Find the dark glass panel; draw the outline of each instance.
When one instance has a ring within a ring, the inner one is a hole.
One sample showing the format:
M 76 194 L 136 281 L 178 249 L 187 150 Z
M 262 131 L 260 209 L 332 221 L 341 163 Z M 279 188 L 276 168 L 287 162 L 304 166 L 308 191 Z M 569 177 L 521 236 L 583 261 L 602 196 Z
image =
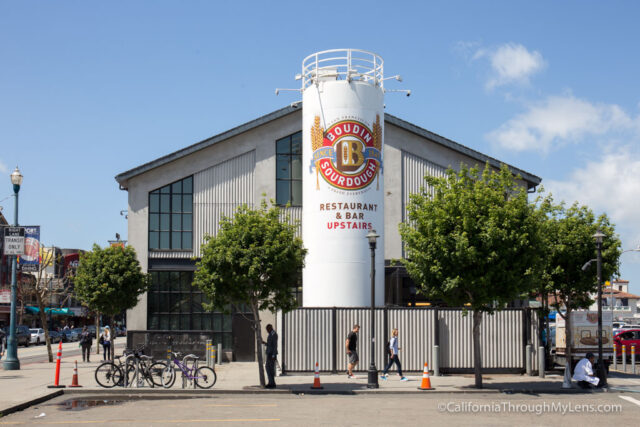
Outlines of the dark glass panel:
M 155 292 L 150 292 L 148 296 L 148 313 L 155 313 L 159 311 L 158 302 L 158 296 L 159 294 Z
M 231 315 L 222 315 L 223 320 L 222 324 L 223 330 L 223 332 L 231 332 L 232 328 L 232 326 Z
M 301 206 L 302 204 L 302 182 L 300 181 L 293 181 L 291 182 L 292 186 L 292 195 L 291 202 L 292 206 Z
M 213 336 L 213 343 L 216 347 L 216 349 L 218 344 L 222 344 L 222 333 L 214 333 Z
M 161 193 L 165 194 L 169 194 L 170 192 L 170 185 L 169 185 L 162 187 L 160 190 Z
M 159 249 L 159 233 L 157 232 L 150 232 L 149 237 L 149 248 L 152 249 Z
M 160 229 L 160 215 L 158 214 L 150 214 L 149 217 L 149 230 L 152 231 L 159 231 Z
M 193 189 L 193 177 L 190 177 L 186 178 L 182 181 L 183 185 L 183 193 L 191 193 L 193 192 L 192 187 Z
M 154 292 L 159 290 L 159 272 L 151 272 L 151 287 L 150 292 Z
M 302 179 L 302 161 L 300 156 L 293 156 L 291 159 L 291 178 L 294 179 Z
M 301 132 L 297 132 L 291 136 L 291 153 L 293 154 L 297 154 L 301 155 L 302 153 L 302 134 Z
M 191 316 L 192 324 L 192 329 L 197 330 L 202 330 L 202 315 L 198 314 L 194 314 Z
M 172 195 L 172 212 L 175 213 L 180 213 L 182 209 L 182 195 L 174 195 L 176 194 Z
M 158 194 L 152 194 L 150 195 L 149 206 L 150 212 L 159 212 L 160 208 L 160 195 Z
M 160 249 L 170 249 L 169 234 L 169 232 L 161 232 L 160 235 Z
M 170 214 L 160 214 L 160 228 L 158 228 L 162 231 L 169 231 L 170 227 Z
M 279 154 L 289 154 L 290 152 L 290 139 L 291 138 L 287 137 L 276 141 L 276 153 Z
M 192 296 L 192 304 L 191 309 L 193 313 L 197 313 L 205 311 L 204 310 L 202 306 L 202 294 L 200 293 L 193 293 Z
M 151 315 L 150 317 L 149 315 L 148 328 L 148 329 L 152 330 L 156 330 L 159 329 L 159 316 L 157 315 Z
M 171 319 L 169 329 L 173 331 L 178 330 L 179 330 L 180 326 L 180 315 L 176 314 L 172 314 L 171 317 Z
M 171 217 L 171 230 L 174 231 L 179 231 L 181 230 L 182 222 L 182 215 L 180 214 L 172 214 Z
M 182 217 L 182 230 L 185 231 L 191 231 L 192 229 L 192 214 L 183 214 Z
M 213 326 L 212 330 L 216 332 L 221 332 L 222 330 L 222 315 L 220 314 L 213 314 Z
M 170 274 L 170 279 L 169 279 L 171 284 L 170 287 L 171 291 L 180 291 L 180 272 L 174 271 L 172 271 L 168 274 Z
M 190 323 L 191 316 L 183 314 L 183 315 L 180 316 L 180 329 L 183 330 L 188 330 L 192 329 Z
M 160 293 L 159 296 L 159 305 L 160 309 L 159 312 L 161 312 L 166 313 L 171 312 L 171 305 L 170 294 L 168 293 Z
M 223 338 L 222 347 L 225 349 L 231 349 L 233 346 L 232 334 L 230 333 L 225 333 L 223 334 Z
M 184 293 L 180 293 L 179 296 L 179 311 L 184 314 L 185 313 L 190 313 L 190 301 L 189 294 Z
M 172 188 L 171 190 L 173 194 L 180 193 L 182 193 L 182 181 L 178 181 L 178 182 L 172 184 Z
M 188 272 L 181 272 L 180 275 L 181 286 L 181 290 L 184 292 L 189 292 L 190 290 L 192 279 L 192 273 Z
M 182 249 L 181 240 L 181 232 L 177 231 L 179 232 L 172 232 L 172 238 L 171 249 Z
M 182 198 L 182 211 L 190 213 L 193 212 L 193 196 L 189 194 L 187 195 L 183 195 Z
M 158 272 L 160 287 L 159 285 L 159 290 L 162 291 L 168 291 L 169 289 L 169 273 L 167 272 Z
M 290 200 L 290 188 L 289 181 L 276 181 L 276 203 L 279 205 L 286 205 Z
M 160 322 L 159 323 L 159 329 L 164 330 L 168 330 L 169 328 L 169 319 L 168 315 L 160 315 L 159 318 Z
M 192 233 L 190 232 L 183 232 L 182 235 L 182 248 L 185 249 L 192 249 Z
M 160 211 L 163 213 L 168 213 L 170 210 L 170 206 L 171 196 L 167 194 L 162 194 L 161 196 L 160 207 Z
M 291 178 L 290 161 L 290 157 L 285 155 L 278 155 L 276 159 L 276 179 L 287 179 Z

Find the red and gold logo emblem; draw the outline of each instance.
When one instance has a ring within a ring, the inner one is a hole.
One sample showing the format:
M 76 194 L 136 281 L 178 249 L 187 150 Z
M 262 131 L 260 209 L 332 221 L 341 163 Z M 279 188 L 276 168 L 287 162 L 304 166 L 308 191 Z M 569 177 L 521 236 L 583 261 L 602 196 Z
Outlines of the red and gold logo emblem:
M 369 186 L 374 179 L 378 180 L 382 165 L 382 129 L 378 115 L 372 131 L 363 123 L 353 120 L 345 120 L 337 122 L 324 131 L 320 126 L 320 118 L 316 115 L 311 132 L 311 137 L 313 154 L 310 167 L 316 169 L 317 190 L 319 187 L 319 174 L 331 186 L 345 190 L 359 190 Z M 379 181 L 376 186 L 379 190 Z

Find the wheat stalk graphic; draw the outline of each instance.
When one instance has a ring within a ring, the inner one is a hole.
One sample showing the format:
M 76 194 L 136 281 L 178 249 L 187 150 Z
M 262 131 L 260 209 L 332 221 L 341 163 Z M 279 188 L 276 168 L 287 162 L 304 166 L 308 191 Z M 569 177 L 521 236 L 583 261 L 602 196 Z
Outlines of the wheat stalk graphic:
M 382 127 L 380 123 L 380 116 L 376 114 L 376 121 L 373 125 L 373 144 L 376 149 L 382 154 L 382 140 L 383 134 Z M 381 165 L 381 162 L 379 162 L 379 166 L 376 172 L 376 178 L 377 190 L 379 190 L 379 173 Z
M 320 117 L 315 115 L 314 124 L 311 129 L 312 152 L 314 152 L 320 148 L 321 148 L 323 144 L 324 130 L 320 125 Z M 315 161 L 316 175 L 316 189 L 319 190 L 319 179 L 318 175 L 319 171 L 319 161 Z

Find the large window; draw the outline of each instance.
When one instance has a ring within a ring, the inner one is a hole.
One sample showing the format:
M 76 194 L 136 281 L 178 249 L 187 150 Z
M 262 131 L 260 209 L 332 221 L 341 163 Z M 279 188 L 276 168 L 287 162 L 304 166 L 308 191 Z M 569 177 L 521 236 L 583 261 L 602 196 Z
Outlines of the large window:
M 298 132 L 276 141 L 276 203 L 279 205 L 285 205 L 289 203 L 293 206 L 302 206 L 302 133 Z
M 207 302 L 203 293 L 196 287 L 192 287 L 193 271 L 156 271 L 151 273 L 152 286 L 148 294 L 148 330 L 168 330 L 172 331 L 187 330 L 205 330 L 214 332 L 214 341 L 222 343 L 224 348 L 233 348 L 231 315 L 206 311 L 202 304 Z
M 189 177 L 165 186 L 149 193 L 149 250 L 191 250 L 193 237 L 192 229 L 193 215 L 193 177 Z

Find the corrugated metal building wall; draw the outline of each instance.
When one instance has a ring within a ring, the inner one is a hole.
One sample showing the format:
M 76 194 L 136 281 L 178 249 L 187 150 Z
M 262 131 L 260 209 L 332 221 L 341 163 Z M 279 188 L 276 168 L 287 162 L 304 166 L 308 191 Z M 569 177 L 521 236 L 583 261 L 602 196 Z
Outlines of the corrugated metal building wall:
M 376 332 L 375 357 L 376 365 L 381 371 L 386 361 L 385 347 L 393 328 L 398 328 L 401 348 L 400 358 L 404 371 L 421 371 L 425 362 L 432 366 L 434 355 L 434 347 L 439 338 L 440 354 L 439 364 L 441 372 L 456 372 L 473 371 L 472 317 L 470 311 L 467 316 L 462 309 L 376 308 Z M 345 341 L 354 324 L 361 325 L 358 348 L 360 359 L 359 370 L 367 370 L 370 359 L 370 310 L 366 308 L 303 308 L 284 314 L 281 335 L 283 341 L 281 358 L 286 371 L 313 371 L 317 361 L 322 371 L 340 371 L 347 368 Z M 529 341 L 532 346 L 532 370 L 537 370 L 538 320 L 536 311 L 524 309 L 505 309 L 492 314 L 484 314 L 481 326 L 481 345 L 483 369 L 495 371 L 526 371 L 525 360 L 525 346 Z M 526 325 L 531 322 L 529 332 Z

